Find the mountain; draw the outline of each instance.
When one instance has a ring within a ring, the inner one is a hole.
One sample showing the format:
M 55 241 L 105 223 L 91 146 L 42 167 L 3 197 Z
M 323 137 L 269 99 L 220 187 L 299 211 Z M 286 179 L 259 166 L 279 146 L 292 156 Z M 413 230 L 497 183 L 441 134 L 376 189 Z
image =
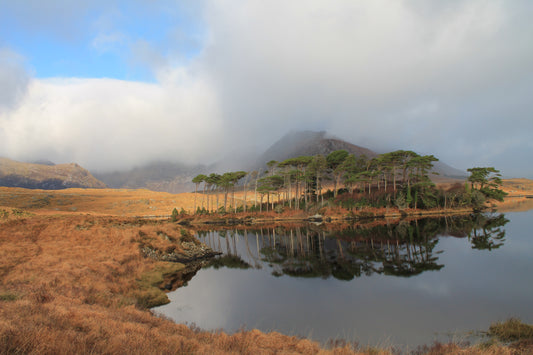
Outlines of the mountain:
M 156 191 L 161 191 L 173 193 L 178 193 L 190 191 L 194 189 L 194 185 L 191 181 L 195 176 L 206 172 L 207 168 L 202 165 L 190 165 L 168 162 L 154 162 L 149 164 L 131 169 L 127 171 L 119 171 L 108 173 L 102 173 L 94 172 L 95 176 L 112 188 L 144 188 Z
M 173 193 L 189 192 L 194 190 L 194 185 L 191 180 L 199 174 L 221 173 L 240 170 L 250 171 L 254 170 L 263 171 L 266 167 L 266 163 L 272 160 L 281 161 L 289 158 L 301 156 L 311 156 L 319 154 L 326 156 L 334 151 L 343 149 L 358 156 L 364 155 L 370 158 L 377 157 L 377 153 L 371 150 L 345 141 L 329 135 L 325 132 L 303 131 L 294 131 L 285 135 L 261 154 L 246 150 L 238 150 L 229 156 L 218 162 L 209 166 L 199 165 L 191 165 L 168 162 L 155 162 L 126 171 L 120 171 L 108 173 L 92 172 L 96 177 L 112 188 L 144 188 L 156 191 L 163 191 Z M 439 173 L 434 180 L 444 180 L 448 178 L 464 178 L 466 174 L 441 162 L 436 162 L 434 171 Z
M 281 161 L 291 158 L 301 156 L 312 156 L 320 154 L 326 156 L 336 150 L 345 150 L 352 154 L 359 156 L 364 155 L 370 158 L 377 156 L 378 154 L 366 148 L 355 145 L 328 135 L 325 131 L 316 132 L 312 131 L 293 131 L 284 136 L 269 148 L 257 159 L 257 163 L 263 165 L 272 160 Z
M 293 131 L 284 136 L 264 152 L 256 161 L 255 169 L 264 169 L 268 161 L 275 160 L 280 162 L 289 158 L 301 156 L 312 156 L 320 154 L 326 156 L 336 150 L 345 150 L 352 154 L 359 156 L 364 155 L 368 158 L 372 158 L 378 156 L 379 154 L 371 150 L 345 141 L 329 135 L 323 131 L 318 132 L 312 131 Z M 467 175 L 466 172 L 452 167 L 440 161 L 434 163 L 432 171 L 438 174 L 430 177 L 436 181 L 441 181 L 451 179 L 465 179 Z
M 33 189 L 39 189 L 56 190 L 70 188 L 106 188 L 105 184 L 97 179 L 88 171 L 77 164 L 73 163 L 56 165 L 50 162 L 44 164 L 26 163 L 14 161 L 6 158 L 0 158 L 0 186 L 13 187 L 19 187 Z
M 468 176 L 467 172 L 463 170 L 458 169 L 440 161 L 438 161 L 433 163 L 433 167 L 432 171 L 440 174 L 435 178 L 432 177 L 432 180 L 439 181 L 443 178 L 447 178 L 463 180 L 467 178 Z

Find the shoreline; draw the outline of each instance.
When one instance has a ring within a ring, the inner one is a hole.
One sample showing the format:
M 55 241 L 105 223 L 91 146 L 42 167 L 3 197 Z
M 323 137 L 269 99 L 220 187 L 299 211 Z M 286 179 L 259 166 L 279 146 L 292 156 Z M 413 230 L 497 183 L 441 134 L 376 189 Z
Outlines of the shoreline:
M 186 226 L 204 226 L 208 225 L 217 226 L 253 225 L 257 224 L 274 223 L 343 223 L 377 219 L 400 219 L 414 217 L 425 217 L 455 215 L 466 215 L 476 212 L 470 208 L 462 208 L 460 209 L 452 209 L 416 210 L 412 209 L 406 210 L 381 211 L 371 210 L 363 210 L 352 213 L 342 215 L 325 213 L 324 215 L 319 214 L 291 216 L 274 216 L 266 214 L 228 214 L 228 216 L 187 216 L 181 219 L 177 219 L 176 223 Z

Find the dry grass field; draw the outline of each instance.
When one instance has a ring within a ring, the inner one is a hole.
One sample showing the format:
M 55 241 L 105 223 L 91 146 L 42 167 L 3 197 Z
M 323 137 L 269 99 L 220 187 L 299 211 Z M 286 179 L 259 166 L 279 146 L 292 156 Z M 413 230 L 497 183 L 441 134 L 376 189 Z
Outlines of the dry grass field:
M 139 244 L 147 241 L 158 247 L 180 247 L 179 241 L 183 234 L 181 228 L 172 223 L 103 216 L 67 215 L 35 215 L 4 207 L 0 228 L 0 354 L 181 354 L 194 353 L 209 354 L 244 353 L 325 353 L 317 343 L 276 333 L 264 334 L 258 331 L 241 332 L 230 336 L 222 332 L 204 332 L 157 317 L 146 310 L 147 301 L 165 295 L 157 286 L 163 282 L 163 276 L 177 272 L 184 268 L 182 264 L 155 261 L 141 256 Z M 331 351 L 340 354 L 355 353 L 347 348 Z
M 76 188 L 61 190 L 33 190 L 18 188 L 12 188 L 0 187 L 0 206 L 13 207 L 30 211 L 40 214 L 84 214 L 122 216 L 129 216 L 170 215 L 173 208 L 183 209 L 193 211 L 194 201 L 194 193 L 173 194 L 143 190 L 85 189 Z
M 533 198 L 529 198 L 526 196 L 533 196 L 533 180 L 520 178 L 522 179 L 510 179 L 504 180 L 502 188 L 508 195 L 503 202 L 496 202 L 495 207 L 502 212 L 514 212 L 525 211 L 533 209 Z
M 339 347 L 325 349 L 316 342 L 273 332 L 267 334 L 256 330 L 227 334 L 223 332 L 206 332 L 153 315 L 147 307 L 166 301 L 166 295 L 160 288 L 167 278 L 183 271 L 185 266 L 178 263 L 156 261 L 142 255 L 141 246 L 146 245 L 162 250 L 181 250 L 183 238 L 190 238 L 190 232 L 167 220 L 144 220 L 131 216 L 169 215 L 173 208 L 191 210 L 194 203 L 194 194 L 175 195 L 141 190 L 100 190 L 72 189 L 53 191 L 0 188 L 0 354 L 352 354 L 392 354 L 388 349 L 355 349 L 349 344 L 338 343 Z M 518 350 L 498 345 L 464 348 L 449 344 L 429 347 L 420 353 L 435 354 L 515 354 Z

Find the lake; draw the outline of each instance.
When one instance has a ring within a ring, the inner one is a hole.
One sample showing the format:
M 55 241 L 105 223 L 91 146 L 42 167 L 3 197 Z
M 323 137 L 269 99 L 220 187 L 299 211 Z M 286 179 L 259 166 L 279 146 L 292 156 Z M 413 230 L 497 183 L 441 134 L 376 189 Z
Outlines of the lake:
M 251 227 L 245 230 L 231 230 L 198 232 L 197 236 L 201 241 L 224 254 L 197 272 L 186 286 L 169 293 L 170 303 L 153 309 L 179 323 L 193 324 L 205 330 L 223 329 L 228 332 L 252 328 L 308 337 L 323 343 L 337 339 L 357 342 L 362 345 L 395 346 L 414 349 L 418 345 L 450 340 L 461 341 L 468 338 L 468 330 L 487 330 L 491 322 L 517 317 L 528 323 L 533 322 L 533 245 L 532 241 L 533 210 L 524 212 L 500 213 L 440 218 L 429 218 L 391 223 L 382 220 L 363 225 L 337 226 L 335 230 L 313 225 L 303 226 Z

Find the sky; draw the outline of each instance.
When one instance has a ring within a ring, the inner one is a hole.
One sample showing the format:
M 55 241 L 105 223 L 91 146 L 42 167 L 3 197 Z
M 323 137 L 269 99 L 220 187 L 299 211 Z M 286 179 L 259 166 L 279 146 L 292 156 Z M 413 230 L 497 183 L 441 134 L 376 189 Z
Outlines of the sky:
M 93 171 L 123 170 L 157 160 L 208 164 L 228 155 L 264 149 L 292 130 L 323 130 L 349 142 L 381 152 L 403 149 L 434 155 L 453 167 L 494 166 L 507 177 L 533 177 L 533 2 L 526 0 L 375 0 L 371 1 L 323 0 L 86 0 L 0 0 L 0 156 L 23 161 L 50 160 L 56 163 L 75 162 Z

